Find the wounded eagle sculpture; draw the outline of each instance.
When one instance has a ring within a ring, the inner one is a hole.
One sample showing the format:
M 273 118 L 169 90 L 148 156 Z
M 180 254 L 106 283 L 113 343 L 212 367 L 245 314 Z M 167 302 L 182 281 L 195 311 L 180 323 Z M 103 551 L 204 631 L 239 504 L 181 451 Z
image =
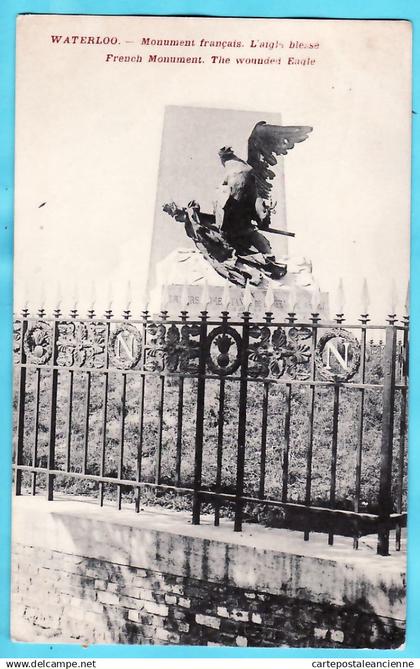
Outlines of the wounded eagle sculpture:
M 184 223 L 186 233 L 194 242 L 197 248 L 216 271 L 233 283 L 244 287 L 247 281 L 257 286 L 265 276 L 278 281 L 287 273 L 287 266 L 276 260 L 269 242 L 261 231 L 294 236 L 289 233 L 270 227 L 273 206 L 270 195 L 275 174 L 270 168 L 277 164 L 277 156 L 284 155 L 298 143 L 303 142 L 312 130 L 310 126 L 276 126 L 262 121 L 256 124 L 248 140 L 248 160 L 244 161 L 236 155 L 231 147 L 223 147 L 218 153 L 224 169 L 224 177 L 213 214 L 201 212 L 199 204 L 193 199 L 186 207 L 178 207 L 174 202 L 163 205 L 163 210 L 176 220 Z

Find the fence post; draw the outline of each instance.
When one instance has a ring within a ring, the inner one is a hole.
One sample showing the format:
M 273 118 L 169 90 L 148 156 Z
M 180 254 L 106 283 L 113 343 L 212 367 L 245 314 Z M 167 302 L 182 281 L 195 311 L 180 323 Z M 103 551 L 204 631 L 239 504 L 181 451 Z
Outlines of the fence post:
M 405 445 L 407 426 L 407 394 L 408 390 L 407 385 L 408 381 L 409 347 L 408 337 L 409 317 L 407 314 L 403 319 L 404 327 L 402 349 L 402 365 L 399 382 L 403 386 L 400 391 L 400 398 L 399 443 L 398 468 L 398 478 L 397 493 L 396 510 L 399 515 L 402 511 L 403 501 L 404 472 L 405 466 L 404 460 L 405 452 Z M 402 526 L 400 522 L 396 525 L 396 550 L 401 551 L 401 532 Z
M 136 481 L 140 484 L 142 473 L 143 446 L 144 426 L 144 413 L 145 399 L 146 381 L 145 370 L 146 366 L 147 344 L 148 308 L 147 304 L 146 304 L 142 313 L 142 342 L 141 365 L 141 382 L 140 391 L 139 414 L 139 437 L 137 445 L 136 470 Z M 138 514 L 140 512 L 141 492 L 141 488 L 139 485 L 136 490 L 135 503 L 135 509 Z
M 313 305 L 314 310 L 311 315 L 312 329 L 310 379 L 312 382 L 310 386 L 309 419 L 309 435 L 306 457 L 306 471 L 305 494 L 305 504 L 308 508 L 311 504 L 312 488 L 312 474 L 314 435 L 315 405 L 316 399 L 316 388 L 315 384 L 316 376 L 316 370 L 315 359 L 318 334 L 317 325 L 321 319 L 317 310 L 319 303 Z M 308 542 L 310 534 L 310 524 L 304 529 L 304 540 Z M 290 431 L 290 403 L 289 401 L 288 412 L 288 428 Z M 316 296 L 314 296 L 314 303 Z
M 102 414 L 101 423 L 102 427 L 101 436 L 101 452 L 99 468 L 99 475 L 102 479 L 105 475 L 105 471 L 107 436 L 108 400 L 109 380 L 109 375 L 108 371 L 109 363 L 109 343 L 111 331 L 110 328 L 110 322 L 112 315 L 111 304 L 105 312 L 106 323 L 105 328 L 105 356 L 103 380 L 102 399 Z M 99 503 L 101 507 L 104 503 L 105 485 L 103 481 L 99 481 Z
M 205 378 L 207 354 L 207 311 L 203 310 L 201 316 L 199 350 L 199 356 L 196 415 L 195 459 L 194 466 L 194 486 L 192 518 L 192 523 L 197 526 L 200 522 L 201 499 L 200 493 L 202 478 L 202 463 L 203 449 L 204 427 L 205 395 Z
M 56 363 L 56 346 L 58 326 L 57 319 L 54 319 L 53 324 L 52 343 L 51 372 L 52 373 L 49 417 L 49 435 L 48 446 L 47 469 L 47 497 L 48 501 L 53 501 L 54 481 L 55 475 L 50 472 L 55 469 L 55 453 L 56 431 L 57 398 L 58 380 L 58 369 L 55 367 Z
M 396 330 L 391 319 L 389 328 L 387 326 L 384 353 L 383 409 L 382 422 L 379 499 L 379 523 L 377 553 L 381 555 L 389 555 L 389 517 L 392 512 L 393 506 L 392 501 L 391 482 L 393 447 L 394 411 L 395 387 Z
M 24 431 L 25 409 L 26 383 L 26 354 L 24 348 L 24 340 L 28 326 L 28 320 L 29 312 L 25 307 L 22 312 L 21 328 L 20 349 L 19 353 L 20 357 L 18 396 L 17 419 L 17 437 L 15 459 L 15 495 L 21 495 L 22 483 L 22 470 L 18 469 L 18 466 L 23 464 Z
M 245 455 L 246 439 L 247 398 L 248 366 L 249 328 L 250 313 L 247 310 L 243 314 L 241 364 L 240 375 L 241 373 L 239 403 L 238 439 L 237 458 L 236 489 L 235 510 L 234 531 L 239 533 L 242 529 L 243 506 L 244 476 Z

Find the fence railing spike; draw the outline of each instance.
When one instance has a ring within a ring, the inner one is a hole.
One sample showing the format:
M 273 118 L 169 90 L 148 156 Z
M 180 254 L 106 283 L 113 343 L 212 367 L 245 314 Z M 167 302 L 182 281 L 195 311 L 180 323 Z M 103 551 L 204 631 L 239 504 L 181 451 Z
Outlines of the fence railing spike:
M 337 290 L 336 299 L 336 311 L 337 315 L 341 315 L 342 316 L 344 314 L 345 300 L 344 286 L 342 277 L 340 277 Z
M 132 285 L 130 280 L 128 280 L 126 285 L 125 304 L 124 311 L 123 309 L 122 315 L 125 320 L 128 320 L 131 316 L 132 293 Z
M 368 284 L 366 277 L 363 280 L 362 287 L 361 298 L 362 310 L 362 314 L 366 316 L 369 312 L 370 304 L 370 298 Z
M 27 305 L 28 303 L 28 295 L 30 295 L 32 294 L 29 287 L 29 283 L 27 278 L 25 278 L 23 285 L 23 290 L 22 294 L 24 297 L 23 302 L 23 306 Z
M 166 310 L 168 299 L 168 287 L 166 282 L 165 281 L 162 285 L 161 290 L 160 307 L 160 311 L 163 312 Z
M 207 279 L 204 280 L 204 281 L 202 290 L 200 298 L 200 304 L 202 308 L 202 311 L 207 311 L 207 308 L 211 300 L 208 284 Z
M 317 281 L 315 281 L 314 284 L 314 288 L 312 292 L 311 301 L 311 307 L 312 313 L 316 314 L 319 313 L 320 306 L 321 300 L 321 293 L 319 285 Z
M 222 306 L 225 312 L 229 309 L 231 297 L 230 296 L 230 285 L 228 280 L 226 280 L 223 288 L 222 299 Z
M 39 291 L 38 310 L 38 317 L 43 318 L 46 314 L 45 303 L 46 305 L 45 285 L 43 281 L 40 285 Z
M 264 302 L 266 311 L 271 314 L 274 305 L 275 303 L 275 296 L 273 288 L 271 284 L 272 283 L 269 283 L 265 296 Z
M 72 311 L 76 311 L 77 313 L 79 298 L 79 290 L 77 282 L 75 282 L 73 286 L 72 297 Z
M 407 288 L 406 293 L 404 306 L 405 316 L 408 316 L 410 311 L 410 281 L 408 281 L 407 284 Z
M 89 300 L 89 310 L 94 310 L 96 302 L 96 287 L 94 279 L 93 281 L 92 279 L 90 287 Z
M 247 281 L 246 284 L 243 295 L 242 300 L 244 311 L 245 312 L 249 312 L 254 300 L 249 281 Z
M 61 285 L 60 281 L 57 281 L 56 287 L 55 304 L 56 309 L 59 309 L 61 306 L 62 300 L 62 296 Z
M 132 302 L 132 285 L 130 280 L 128 280 L 126 288 L 126 294 L 125 299 L 126 305 L 126 310 L 130 310 Z
M 289 315 L 291 314 L 295 314 L 296 312 L 297 300 L 297 293 L 296 288 L 293 284 L 290 288 L 288 295 L 287 304 L 287 310 Z
M 149 302 L 149 295 L 148 291 L 145 289 L 141 292 L 140 301 L 140 305 L 142 313 L 148 312 Z
M 107 301 L 106 299 L 107 307 L 107 311 L 113 310 L 112 309 L 113 303 L 112 286 L 111 282 L 108 283 L 107 292 Z
M 399 297 L 396 283 L 395 278 L 392 278 L 390 286 L 390 293 L 389 298 L 390 300 L 389 305 L 390 303 L 389 315 L 395 315 L 397 312 L 397 308 L 399 300 Z
M 181 305 L 184 310 L 189 306 L 189 296 L 188 285 L 187 283 L 183 283 L 181 294 Z

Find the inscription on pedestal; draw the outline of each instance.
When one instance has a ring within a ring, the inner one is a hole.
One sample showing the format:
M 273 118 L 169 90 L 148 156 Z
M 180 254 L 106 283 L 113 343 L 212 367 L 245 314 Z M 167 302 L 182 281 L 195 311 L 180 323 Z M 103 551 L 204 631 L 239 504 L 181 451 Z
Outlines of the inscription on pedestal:
M 224 304 L 224 290 L 222 286 L 208 286 L 209 301 L 206 307 L 202 300 L 203 286 L 198 284 L 186 286 L 178 284 L 165 287 L 166 294 L 161 303 L 161 307 L 173 315 L 178 315 L 182 310 L 186 310 L 192 315 L 197 315 L 206 308 L 211 317 L 219 317 L 222 311 L 229 311 L 230 317 L 241 317 L 243 310 L 243 290 L 235 286 L 229 287 L 229 303 L 227 308 Z M 313 290 L 304 288 L 284 286 L 273 290 L 274 303 L 270 309 L 275 318 L 285 318 L 290 311 L 295 311 L 298 318 L 308 319 L 313 310 L 312 302 Z M 266 289 L 252 288 L 253 300 L 249 310 L 254 318 L 262 318 L 268 310 L 265 303 Z M 320 293 L 320 305 L 317 310 L 322 318 L 328 318 L 328 293 Z M 188 297 L 188 305 L 185 304 L 186 293 Z

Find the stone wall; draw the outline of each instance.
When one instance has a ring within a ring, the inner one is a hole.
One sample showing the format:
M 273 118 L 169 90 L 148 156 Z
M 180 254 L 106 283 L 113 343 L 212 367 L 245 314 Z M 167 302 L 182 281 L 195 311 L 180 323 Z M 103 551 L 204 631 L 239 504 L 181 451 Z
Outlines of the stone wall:
M 229 526 L 215 528 L 208 523 L 192 528 L 184 514 L 149 512 L 137 515 L 130 511 L 97 508 L 84 502 L 52 502 L 22 497 L 15 502 L 13 555 L 12 638 L 26 641 L 247 646 L 376 647 L 384 648 L 400 646 L 404 640 L 404 578 L 400 557 L 380 558 L 367 549 L 352 553 L 344 544 L 328 548 L 317 539 L 306 544 L 294 533 L 249 526 L 242 534 L 234 534 Z

